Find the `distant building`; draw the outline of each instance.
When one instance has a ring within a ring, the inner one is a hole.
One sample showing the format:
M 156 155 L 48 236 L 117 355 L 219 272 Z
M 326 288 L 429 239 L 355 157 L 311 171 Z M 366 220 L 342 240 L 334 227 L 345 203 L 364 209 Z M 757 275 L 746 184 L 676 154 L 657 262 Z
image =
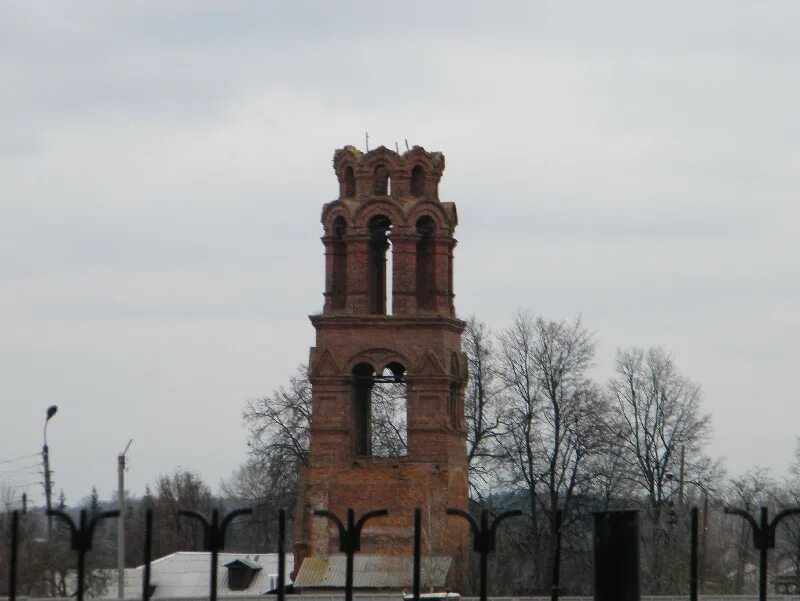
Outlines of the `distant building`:
M 210 578 L 210 552 L 177 552 L 151 562 L 151 599 L 164 599 L 187 598 L 202 599 L 208 597 Z M 253 554 L 237 553 L 218 553 L 218 566 L 217 592 L 220 597 L 263 595 L 278 585 L 278 555 L 270 553 Z M 142 598 L 142 588 L 143 566 L 125 569 L 125 599 Z M 290 583 L 288 576 L 293 570 L 293 559 L 291 554 L 286 554 L 286 584 Z M 111 587 L 100 597 L 105 598 L 116 598 L 115 578 Z M 108 570 L 116 576 L 116 570 Z

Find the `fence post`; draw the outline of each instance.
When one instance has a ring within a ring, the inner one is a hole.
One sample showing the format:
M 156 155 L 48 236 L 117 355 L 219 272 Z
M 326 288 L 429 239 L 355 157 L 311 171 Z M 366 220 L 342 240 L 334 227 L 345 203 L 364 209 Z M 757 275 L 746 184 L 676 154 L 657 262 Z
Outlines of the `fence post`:
M 361 531 L 367 520 L 388 515 L 388 511 L 384 509 L 367 512 L 356 523 L 353 509 L 349 507 L 347 517 L 347 528 L 333 512 L 326 510 L 315 510 L 314 515 L 327 518 L 336 525 L 339 533 L 340 550 L 346 554 L 345 595 L 345 601 L 352 601 L 353 593 L 353 557 L 355 552 L 360 550 L 361 538 Z
M 207 550 L 211 553 L 211 564 L 209 601 L 217 601 L 217 568 L 219 551 L 224 550 L 225 542 L 225 533 L 232 520 L 239 516 L 252 514 L 252 508 L 242 508 L 230 512 L 219 522 L 219 509 L 213 509 L 211 521 L 196 511 L 188 510 L 179 510 L 176 514 L 180 517 L 193 518 L 200 522 L 204 529 Z
M 496 532 L 500 522 L 508 518 L 522 515 L 521 510 L 513 510 L 502 513 L 489 525 L 489 513 L 487 509 L 482 510 L 480 524 L 469 512 L 455 508 L 448 508 L 445 512 L 449 515 L 457 515 L 467 520 L 473 532 L 473 549 L 480 554 L 480 601 L 487 601 L 488 595 L 488 555 L 495 550 Z
M 553 561 L 551 596 L 551 601 L 558 601 L 559 597 L 560 575 L 561 534 L 561 529 L 563 517 L 563 512 L 560 508 L 556 510 L 555 522 L 556 526 L 553 534 L 555 538 L 555 545 Z
M 11 536 L 9 585 L 9 590 L 8 597 L 9 601 L 15 601 L 16 597 L 16 585 L 18 550 L 18 537 L 19 515 L 18 511 L 15 510 L 12 515 Z
M 102 512 L 94 516 L 87 522 L 87 510 L 81 510 L 78 526 L 65 511 L 48 509 L 46 513 L 48 517 L 55 517 L 67 524 L 70 530 L 71 542 L 71 549 L 77 552 L 78 559 L 77 572 L 77 590 L 76 595 L 77 601 L 83 601 L 84 593 L 85 565 L 85 555 L 91 550 L 93 533 L 97 524 L 100 520 L 119 516 L 119 512 L 115 510 Z
M 638 511 L 634 510 L 598 512 L 594 514 L 594 601 L 640 601 L 638 530 Z
M 725 507 L 725 513 L 740 516 L 750 524 L 753 534 L 754 547 L 759 551 L 760 564 L 759 569 L 759 601 L 767 601 L 767 571 L 768 549 L 775 547 L 775 532 L 778 525 L 784 518 L 800 514 L 800 507 L 785 509 L 774 516 L 772 520 L 768 522 L 768 507 L 762 506 L 760 512 L 760 523 L 744 509 Z
M 413 553 L 413 597 L 414 601 L 419 601 L 420 597 L 421 545 L 421 512 L 420 508 L 415 508 L 414 513 L 414 530 Z
M 278 601 L 284 601 L 285 595 L 285 513 L 285 509 L 281 508 L 279 511 L 278 547 L 278 593 L 277 595 Z
M 151 563 L 152 553 L 152 531 L 153 513 L 151 508 L 148 508 L 145 513 L 145 534 L 143 554 L 143 563 L 142 598 L 143 601 L 148 601 L 150 596 Z
M 690 553 L 690 601 L 698 601 L 698 507 L 692 507 L 691 512 Z

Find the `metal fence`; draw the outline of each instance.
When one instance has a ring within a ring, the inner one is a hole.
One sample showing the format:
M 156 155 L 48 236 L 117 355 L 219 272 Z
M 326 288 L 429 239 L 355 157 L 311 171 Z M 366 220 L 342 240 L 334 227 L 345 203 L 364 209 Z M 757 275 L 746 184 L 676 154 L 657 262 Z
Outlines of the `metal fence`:
M 560 597 L 559 586 L 560 545 L 557 531 L 551 593 L 550 597 L 491 597 L 498 601 L 590 601 L 698 601 L 698 508 L 691 509 L 689 576 L 690 595 L 686 596 L 643 596 L 639 595 L 638 520 L 636 511 L 599 512 L 594 514 L 594 597 Z M 759 551 L 759 595 L 703 595 L 705 601 L 767 601 L 767 549 L 774 548 L 776 528 L 784 518 L 800 513 L 800 507 L 780 511 L 770 521 L 766 507 L 761 507 L 759 519 L 740 509 L 725 509 L 726 513 L 740 516 L 751 526 L 754 548 Z M 344 521 L 332 512 L 320 509 L 314 513 L 331 521 L 338 530 L 340 551 L 346 555 L 345 585 L 343 595 L 301 595 L 308 601 L 348 601 L 354 600 L 353 557 L 360 550 L 362 530 L 368 520 L 388 515 L 385 509 L 370 511 L 357 518 L 352 508 L 348 510 Z M 466 519 L 472 532 L 473 550 L 480 556 L 479 597 L 462 599 L 488 601 L 488 556 L 494 551 L 497 530 L 502 521 L 523 514 L 518 510 L 507 511 L 491 519 L 489 511 L 484 509 L 479 518 L 461 509 L 448 509 L 446 513 Z M 99 521 L 119 516 L 117 511 L 103 512 L 91 517 L 83 509 L 77 523 L 66 513 L 58 510 L 48 510 L 47 515 L 63 522 L 69 530 L 71 549 L 76 553 L 77 575 L 76 601 L 83 601 L 85 592 L 86 554 L 91 550 L 94 531 Z M 178 516 L 197 521 L 203 527 L 206 552 L 210 551 L 209 601 L 217 601 L 218 553 L 224 550 L 226 530 L 235 518 L 253 513 L 247 507 L 222 515 L 215 509 L 209 517 L 187 510 L 178 510 Z M 151 574 L 153 522 L 152 510 L 148 509 L 145 515 L 142 588 L 141 601 L 149 601 L 151 594 Z M 14 511 L 11 522 L 8 601 L 17 601 L 17 575 L 19 546 L 19 512 Z M 278 571 L 276 601 L 285 601 L 286 589 L 285 511 L 281 509 L 278 516 L 278 537 L 277 541 Z M 414 601 L 420 601 L 421 563 L 421 509 L 414 510 L 412 592 Z M 398 595 L 358 595 L 359 601 L 397 601 Z M 775 599 L 800 601 L 800 596 L 776 595 Z M 265 598 L 237 596 L 236 601 L 246 601 Z M 562 523 L 558 514 L 556 524 Z

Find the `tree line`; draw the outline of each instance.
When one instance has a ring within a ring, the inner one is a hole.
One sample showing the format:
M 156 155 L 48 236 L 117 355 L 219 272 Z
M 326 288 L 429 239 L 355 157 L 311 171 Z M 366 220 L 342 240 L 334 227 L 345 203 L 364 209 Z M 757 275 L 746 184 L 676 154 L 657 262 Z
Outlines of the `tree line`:
M 600 381 L 592 376 L 595 365 L 595 337 L 580 320 L 557 321 L 518 312 L 507 327 L 494 332 L 479 319 L 468 319 L 461 342 L 470 367 L 464 402 L 471 509 L 498 511 L 520 508 L 525 515 L 499 533 L 497 552 L 491 557 L 491 595 L 519 595 L 549 593 L 557 538 L 560 532 L 562 592 L 570 594 L 592 593 L 592 513 L 600 510 L 639 509 L 643 594 L 687 594 L 688 584 L 689 509 L 700 507 L 700 574 L 701 592 L 739 594 L 755 592 L 757 558 L 748 524 L 721 511 L 726 506 L 741 507 L 754 514 L 762 504 L 773 509 L 800 505 L 800 451 L 796 451 L 794 469 L 781 481 L 761 466 L 729 478 L 720 460 L 709 457 L 705 449 L 711 435 L 711 417 L 703 410 L 701 386 L 678 370 L 675 359 L 661 347 L 618 349 L 610 378 Z M 208 514 L 213 507 L 253 507 L 252 518 L 233 523 L 227 541 L 230 551 L 267 552 L 276 550 L 277 508 L 286 508 L 291 521 L 297 494 L 297 475 L 308 459 L 312 402 L 306 367 L 301 365 L 286 384 L 265 397 L 248 401 L 242 416 L 248 428 L 249 459 L 235 470 L 216 496 L 198 474 L 183 470 L 158 477 L 141 498 L 129 498 L 126 525 L 126 566 L 141 565 L 145 510 L 154 512 L 153 558 L 179 551 L 202 549 L 203 534 L 195 522 L 176 518 L 177 509 L 191 509 Z M 46 522 L 40 510 L 23 517 L 19 594 L 70 596 L 73 592 L 68 574 L 75 564 L 67 533 L 56 520 L 52 539 L 46 540 Z M 373 397 L 373 447 L 388 455 L 405 453 L 404 386 L 382 386 Z M 790 519 L 782 523 L 770 565 L 772 582 L 779 580 L 800 587 L 800 520 Z M 116 524 L 111 520 L 100 526 L 89 562 L 89 588 L 97 592 L 115 586 L 107 570 L 116 567 Z M 83 507 L 91 514 L 114 507 L 115 503 L 101 503 L 94 490 Z M 0 546 L 0 592 L 6 588 L 8 549 Z M 75 513 L 81 507 L 70 507 L 62 493 L 56 507 Z M 0 511 L 0 532 L 8 532 L 9 513 Z
M 800 470 L 783 482 L 776 482 L 766 469 L 756 467 L 741 476 L 727 478 L 722 461 L 708 456 L 706 448 L 712 432 L 710 415 L 703 410 L 701 386 L 680 371 L 672 355 L 658 346 L 618 348 L 611 377 L 602 382 L 592 377 L 595 360 L 595 338 L 580 319 L 559 321 L 518 311 L 508 327 L 495 332 L 477 318 L 468 319 L 461 342 L 470 366 L 465 401 L 471 506 L 499 511 L 515 507 L 525 512 L 514 527 L 505 529 L 493 559 L 492 594 L 522 594 L 549 593 L 556 547 L 557 517 L 560 512 L 561 584 L 564 593 L 591 594 L 592 513 L 599 510 L 638 509 L 640 515 L 642 588 L 644 594 L 685 594 L 688 590 L 689 507 L 701 509 L 701 586 L 706 593 L 742 593 L 754 591 L 756 557 L 747 523 L 720 511 L 728 504 L 754 511 L 763 504 L 773 507 L 800 504 Z M 297 470 L 308 462 L 311 392 L 305 366 L 300 366 L 287 385 L 247 404 L 243 417 L 249 428 L 250 459 L 228 483 L 228 493 L 251 499 L 263 495 L 266 507 L 294 507 Z M 800 588 L 800 524 L 791 520 L 782 528 L 772 564 L 774 578 L 792 579 Z M 403 391 L 378 398 L 379 410 L 374 412 L 373 432 L 380 432 L 388 448 L 404 453 L 403 440 L 389 440 L 404 428 Z

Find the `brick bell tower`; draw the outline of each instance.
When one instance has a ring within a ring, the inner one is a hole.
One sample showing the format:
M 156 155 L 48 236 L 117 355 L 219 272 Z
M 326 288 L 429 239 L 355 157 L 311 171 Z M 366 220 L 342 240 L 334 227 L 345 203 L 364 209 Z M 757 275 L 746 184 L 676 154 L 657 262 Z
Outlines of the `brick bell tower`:
M 468 483 L 463 399 L 468 367 L 460 346 L 464 322 L 455 317 L 453 285 L 453 235 L 457 222 L 456 205 L 438 199 L 438 186 L 444 167 L 444 155 L 417 146 L 401 155 L 382 146 L 365 154 L 350 145 L 334 152 L 333 167 L 339 183 L 339 198 L 322 206 L 325 254 L 324 312 L 309 317 L 316 331 L 316 346 L 310 350 L 309 373 L 312 390 L 312 415 L 309 463 L 301 475 L 294 533 L 296 567 L 307 557 L 338 553 L 338 534 L 327 520 L 313 516 L 314 509 L 325 508 L 344 518 L 350 506 L 358 516 L 372 509 L 387 508 L 390 516 L 369 521 L 362 534 L 362 553 L 395 556 L 412 554 L 414 507 L 423 509 L 423 554 L 451 556 L 452 560 L 448 582 L 458 587 L 469 535 L 463 520 L 445 516 L 446 507 L 468 508 Z M 385 407 L 387 397 L 393 400 L 394 413 Z

